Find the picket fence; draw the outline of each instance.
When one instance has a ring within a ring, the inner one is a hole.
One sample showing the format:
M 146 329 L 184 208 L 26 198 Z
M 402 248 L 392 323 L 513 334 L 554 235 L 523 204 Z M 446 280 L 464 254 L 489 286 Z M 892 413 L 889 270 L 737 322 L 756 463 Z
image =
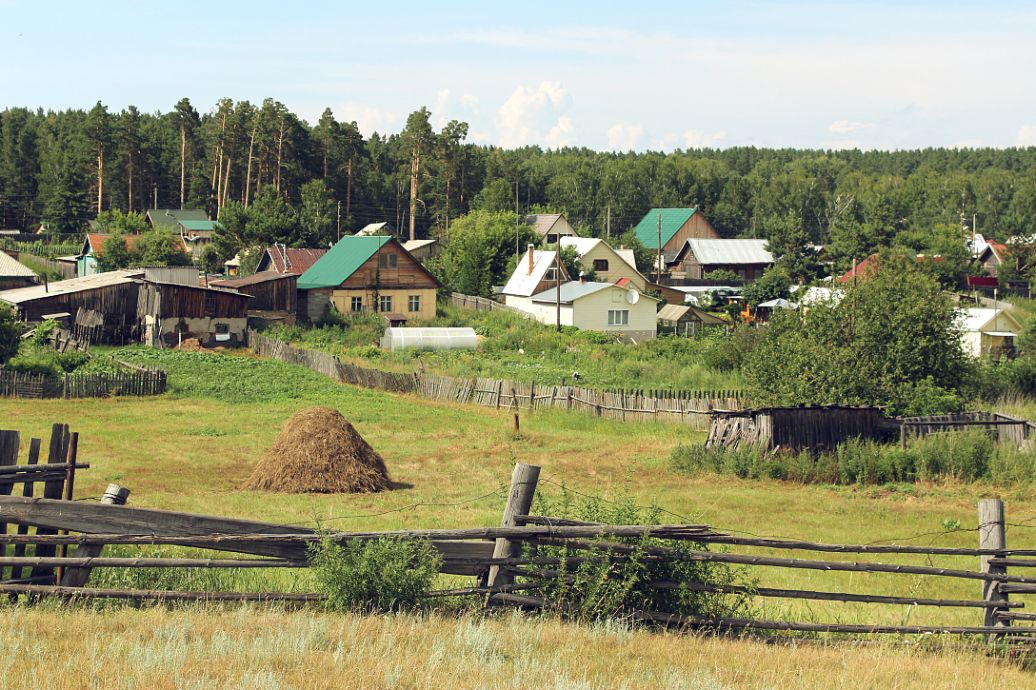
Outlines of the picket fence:
M 163 394 L 167 388 L 167 373 L 162 370 L 142 368 L 138 370 L 103 373 L 66 374 L 58 382 L 43 375 L 6 370 L 0 370 L 0 397 L 31 398 L 62 398 L 73 399 L 94 397 L 127 396 L 150 396 Z
M 391 372 L 347 363 L 328 353 L 297 347 L 249 330 L 249 346 L 259 355 L 303 366 L 340 382 L 397 393 L 410 393 L 435 400 L 474 404 L 485 407 L 535 409 L 568 409 L 621 421 L 651 421 L 683 423 L 698 429 L 708 429 L 710 411 L 716 409 L 741 409 L 746 403 L 741 391 L 602 390 L 575 386 L 483 378 L 464 378 L 431 374 L 421 371 L 409 373 Z

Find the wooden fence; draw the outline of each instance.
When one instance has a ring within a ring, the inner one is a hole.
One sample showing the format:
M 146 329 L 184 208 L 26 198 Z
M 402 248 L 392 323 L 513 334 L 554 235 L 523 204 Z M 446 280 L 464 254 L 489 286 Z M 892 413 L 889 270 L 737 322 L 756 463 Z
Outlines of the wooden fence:
M 621 577 L 621 565 L 632 559 L 663 565 L 678 558 L 681 563 L 719 563 L 771 574 L 780 569 L 815 571 L 837 583 L 831 588 L 807 590 L 709 580 L 697 570 L 681 566 L 678 578 L 638 581 L 645 601 L 661 601 L 665 592 L 677 591 L 748 597 L 754 602 L 773 600 L 813 601 L 806 621 L 788 615 L 768 618 L 721 616 L 688 610 L 678 613 L 638 608 L 622 612 L 626 617 L 649 624 L 712 630 L 771 630 L 816 633 L 986 635 L 999 644 L 1036 642 L 1036 614 L 1024 611 L 1027 596 L 1036 593 L 1036 577 L 1024 574 L 1036 566 L 1036 549 L 1007 548 L 1004 504 L 996 498 L 980 501 L 977 548 L 882 544 L 853 545 L 735 536 L 704 524 L 648 525 L 608 525 L 529 514 L 539 478 L 538 466 L 516 465 L 500 526 L 379 532 L 337 532 L 321 534 L 296 526 L 112 505 L 125 502 L 127 490 L 112 485 L 100 503 L 56 499 L 72 497 L 71 485 L 60 478 L 76 469 L 74 435 L 69 444 L 65 426 L 45 465 L 21 466 L 15 471 L 45 483 L 44 498 L 31 497 L 31 482 L 22 498 L 7 495 L 15 480 L 10 468 L 0 466 L 0 560 L 0 592 L 12 597 L 53 595 L 90 598 L 315 602 L 324 599 L 320 593 L 181 591 L 89 588 L 89 568 L 309 568 L 308 544 L 324 539 L 337 543 L 385 538 L 429 541 L 442 555 L 441 573 L 476 578 L 469 586 L 426 592 L 427 597 L 482 595 L 489 606 L 555 610 L 560 602 L 550 600 L 550 585 L 573 581 L 583 563 L 594 562 Z M 236 554 L 232 557 L 203 558 L 193 553 L 159 557 L 101 556 L 106 545 L 169 545 Z M 17 454 L 17 432 L 0 432 L 0 465 L 11 465 Z M 843 623 L 845 603 L 873 605 L 871 622 Z M 946 582 L 966 583 L 975 594 L 961 596 L 959 587 L 939 597 Z M 902 584 L 890 592 L 860 591 L 856 589 L 896 581 Z M 821 558 L 783 557 L 781 550 L 829 554 Z M 951 619 L 925 614 L 931 610 L 959 610 Z M 30 449 L 30 463 L 39 453 L 38 439 Z M 71 545 L 77 548 L 71 555 L 61 551 Z M 33 567 L 28 579 L 20 569 Z
M 551 385 L 483 378 L 463 378 L 430 374 L 423 372 L 405 373 L 391 372 L 345 363 L 328 353 L 302 348 L 249 331 L 249 345 L 257 354 L 303 366 L 340 382 L 393 392 L 409 393 L 436 400 L 474 404 L 493 408 L 554 409 L 574 410 L 621 421 L 660 421 L 682 423 L 700 429 L 708 429 L 710 411 L 717 408 L 734 409 L 742 407 L 744 401 L 741 393 L 735 390 L 719 391 L 604 390 L 562 385 Z
M 967 412 L 904 418 L 899 420 L 901 445 L 906 448 L 909 438 L 922 437 L 934 433 L 980 429 L 989 433 L 996 442 L 1011 443 L 1020 447 L 1031 445 L 1031 440 L 1036 434 L 1036 424 L 1026 419 L 995 412 Z
M 534 317 L 528 313 L 519 309 L 503 304 L 494 300 L 481 297 L 468 295 L 456 292 L 452 292 L 450 296 L 450 301 L 451 305 L 463 309 L 478 311 L 506 311 L 523 317 L 524 318 L 534 319 Z
M 56 261 L 24 252 L 19 252 L 18 257 L 19 261 L 27 260 L 38 268 L 44 269 L 60 275 L 63 280 L 76 277 L 76 266 L 72 264 Z
M 40 375 L 0 369 L 0 397 L 35 398 L 78 398 L 124 396 L 149 396 L 163 394 L 167 389 L 167 373 L 163 370 L 140 368 L 135 370 L 104 373 L 67 373 L 59 381 Z

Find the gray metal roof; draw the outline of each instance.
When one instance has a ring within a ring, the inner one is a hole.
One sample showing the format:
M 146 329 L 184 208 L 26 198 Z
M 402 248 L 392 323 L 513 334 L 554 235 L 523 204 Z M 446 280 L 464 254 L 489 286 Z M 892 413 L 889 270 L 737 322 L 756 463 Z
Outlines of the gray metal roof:
M 132 282 L 134 278 L 143 277 L 144 269 L 125 269 L 101 273 L 50 283 L 46 285 L 39 285 L 4 291 L 0 291 L 0 300 L 16 305 L 50 297 L 55 295 L 72 293 L 97 289 Z
M 572 281 L 560 285 L 561 303 L 566 304 L 604 289 L 618 287 L 612 283 L 602 282 L 586 282 Z M 550 288 L 531 297 L 534 302 L 557 303 L 557 288 Z
M 5 252 L 0 251 L 0 277 L 20 277 L 35 278 L 37 274 L 26 266 L 22 264 Z
M 767 250 L 767 241 L 759 239 L 688 239 L 687 244 L 700 264 L 708 265 L 713 264 L 768 264 L 774 261 L 772 254 Z

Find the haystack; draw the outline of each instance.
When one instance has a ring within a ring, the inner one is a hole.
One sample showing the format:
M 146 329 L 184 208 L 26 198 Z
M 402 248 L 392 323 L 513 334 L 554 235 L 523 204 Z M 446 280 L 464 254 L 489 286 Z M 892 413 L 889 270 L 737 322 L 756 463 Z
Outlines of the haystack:
M 260 460 L 246 486 L 251 489 L 297 493 L 345 493 L 382 491 L 391 487 L 387 469 L 381 457 L 360 435 L 340 412 L 332 408 L 316 407 L 301 410 L 287 422 L 269 452 Z

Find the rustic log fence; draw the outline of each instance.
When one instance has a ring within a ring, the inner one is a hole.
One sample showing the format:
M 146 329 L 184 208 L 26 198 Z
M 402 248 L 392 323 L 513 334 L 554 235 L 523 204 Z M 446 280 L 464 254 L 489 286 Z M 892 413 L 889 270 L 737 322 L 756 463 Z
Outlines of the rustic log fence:
M 535 317 L 526 312 L 511 306 L 506 305 L 496 301 L 478 296 L 474 296 L 456 292 L 450 293 L 450 302 L 452 306 L 463 309 L 478 311 L 505 311 L 529 319 L 535 320 Z
M 988 432 L 995 442 L 1010 443 L 1020 447 L 1031 445 L 1031 438 L 1036 436 L 1036 424 L 1029 420 L 997 412 L 965 412 L 960 413 L 903 418 L 899 420 L 900 428 L 900 444 L 905 448 L 911 438 L 922 438 L 931 434 L 952 431 L 965 431 L 979 429 Z
M 428 598 L 483 595 L 486 606 L 555 609 L 543 590 L 554 580 L 570 582 L 583 562 L 620 564 L 634 558 L 650 561 L 673 559 L 730 564 L 748 569 L 804 569 L 824 573 L 842 572 L 904 576 L 904 592 L 867 592 L 795 589 L 683 579 L 679 581 L 653 580 L 641 584 L 649 588 L 749 597 L 754 601 L 783 600 L 868 604 L 885 607 L 875 617 L 905 606 L 915 618 L 919 609 L 963 609 L 952 622 L 926 621 L 898 624 L 686 615 L 650 610 L 627 610 L 626 617 L 648 624 L 714 630 L 870 634 L 930 634 L 983 635 L 999 644 L 1036 642 L 1036 613 L 1024 612 L 1026 595 L 1036 594 L 1036 563 L 1036 548 L 1008 548 L 1004 504 L 996 498 L 979 502 L 978 548 L 880 544 L 830 544 L 780 539 L 735 536 L 703 524 L 653 525 L 610 525 L 528 514 L 539 479 L 539 467 L 520 464 L 515 468 L 500 527 L 321 533 L 297 526 L 123 506 L 128 491 L 112 484 L 100 504 L 73 500 L 74 472 L 89 466 L 76 461 L 77 436 L 64 425 L 54 425 L 47 463 L 39 464 L 40 440 L 31 440 L 27 464 L 18 465 L 19 432 L 0 430 L 0 592 L 12 598 L 49 596 L 171 601 L 273 601 L 303 605 L 324 600 L 318 592 L 220 592 L 95 588 L 88 585 L 91 568 L 159 568 L 300 569 L 309 567 L 309 544 L 326 539 L 336 543 L 387 538 L 428 541 L 441 553 L 441 573 L 478 578 L 471 586 L 426 592 Z M 974 582 L 976 598 L 913 596 L 920 577 Z M 794 558 L 777 555 L 783 550 L 859 555 L 888 554 L 923 557 L 923 563 Z M 101 548 L 111 545 L 173 545 L 193 549 L 179 556 L 103 556 Z M 229 552 L 237 556 L 203 557 L 194 550 Z M 559 546 L 567 549 L 563 558 L 542 549 Z M 33 485 L 44 483 L 43 498 L 33 497 Z M 24 484 L 23 496 L 10 496 L 14 484 Z M 850 581 L 861 586 L 869 582 L 866 575 Z M 764 552 L 733 552 L 731 546 Z M 978 568 L 964 567 L 969 558 Z
M 739 409 L 745 402 L 742 392 L 733 390 L 688 391 L 646 390 L 603 390 L 558 384 L 548 384 L 481 378 L 464 378 L 431 374 L 421 371 L 410 373 L 391 372 L 347 363 L 328 353 L 299 347 L 249 331 L 249 345 L 259 355 L 303 366 L 340 382 L 397 393 L 408 393 L 435 400 L 472 404 L 500 409 L 566 409 L 625 422 L 650 421 L 682 423 L 700 429 L 708 429 L 710 412 L 715 409 Z
M 119 396 L 150 396 L 164 394 L 167 389 L 167 372 L 157 369 L 136 368 L 126 371 L 64 374 L 59 381 L 43 375 L 0 369 L 0 397 L 33 398 L 63 398 L 70 399 Z

